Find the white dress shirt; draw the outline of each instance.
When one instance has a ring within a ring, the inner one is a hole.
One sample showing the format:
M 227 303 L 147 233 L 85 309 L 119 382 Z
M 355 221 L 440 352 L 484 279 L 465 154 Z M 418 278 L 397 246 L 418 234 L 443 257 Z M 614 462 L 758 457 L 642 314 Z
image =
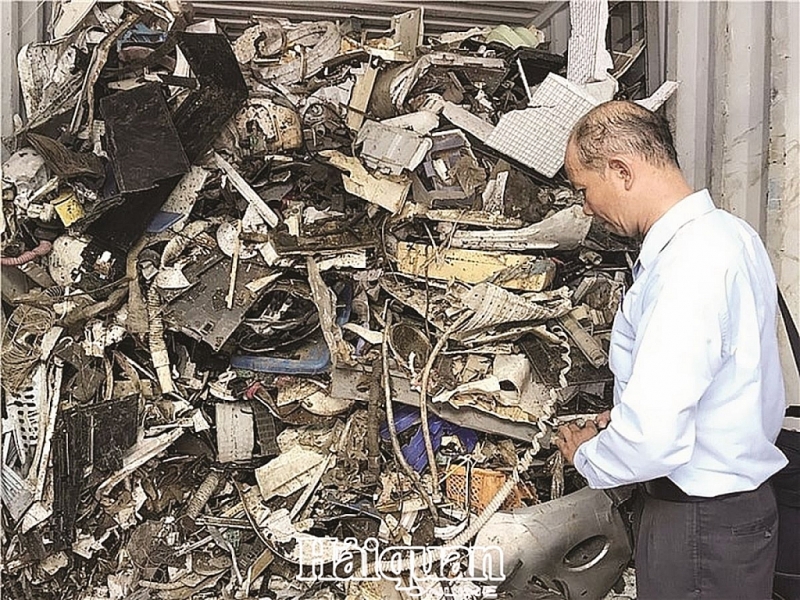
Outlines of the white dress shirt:
M 592 488 L 608 488 L 667 476 L 687 494 L 707 497 L 754 489 L 788 462 L 773 443 L 780 430 L 785 407 L 776 331 L 776 284 L 771 264 L 757 233 L 741 219 L 715 207 L 707 190 L 688 195 L 659 219 L 647 233 L 634 269 L 634 282 L 624 298 L 613 325 L 609 359 L 615 377 L 614 402 L 609 427 L 578 447 L 573 462 Z

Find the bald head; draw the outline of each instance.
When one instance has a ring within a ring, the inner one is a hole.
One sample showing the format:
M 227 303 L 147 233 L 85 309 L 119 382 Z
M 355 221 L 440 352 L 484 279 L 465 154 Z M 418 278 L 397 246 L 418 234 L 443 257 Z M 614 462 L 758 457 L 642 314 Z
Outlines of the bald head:
M 568 144 L 574 148 L 576 157 L 585 169 L 602 170 L 611 156 L 618 155 L 626 155 L 635 156 L 656 167 L 678 169 L 678 161 L 671 133 L 667 121 L 660 116 L 632 102 L 626 101 L 610 101 L 597 106 L 579 120 L 573 129 Z

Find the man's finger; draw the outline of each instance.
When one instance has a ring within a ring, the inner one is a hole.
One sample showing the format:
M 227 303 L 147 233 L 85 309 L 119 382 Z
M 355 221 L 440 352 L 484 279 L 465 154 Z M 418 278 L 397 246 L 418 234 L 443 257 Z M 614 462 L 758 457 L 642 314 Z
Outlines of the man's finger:
M 569 462 L 574 454 L 574 448 L 571 452 L 571 444 L 569 443 L 561 437 L 556 437 L 554 441 L 557 448 L 565 459 Z
M 598 429 L 605 429 L 608 425 L 610 423 L 611 419 L 610 411 L 605 411 L 597 416 L 594 421 Z

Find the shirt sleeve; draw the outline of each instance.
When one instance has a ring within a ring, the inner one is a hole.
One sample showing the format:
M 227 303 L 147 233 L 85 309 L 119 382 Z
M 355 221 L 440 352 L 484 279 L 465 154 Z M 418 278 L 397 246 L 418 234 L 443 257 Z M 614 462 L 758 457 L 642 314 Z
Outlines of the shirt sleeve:
M 722 364 L 727 327 L 726 272 L 696 265 L 658 278 L 646 291 L 639 306 L 643 312 L 638 322 L 633 348 L 631 377 L 611 413 L 611 420 L 607 428 L 578 448 L 574 458 L 575 466 L 593 488 L 609 488 L 665 476 L 690 460 L 695 442 L 697 404 Z

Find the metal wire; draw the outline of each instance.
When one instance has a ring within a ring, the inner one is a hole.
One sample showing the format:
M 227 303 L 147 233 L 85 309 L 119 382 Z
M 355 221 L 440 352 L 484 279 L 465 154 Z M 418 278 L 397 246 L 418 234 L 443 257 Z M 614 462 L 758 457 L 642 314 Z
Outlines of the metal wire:
M 3 337 L 2 350 L 2 364 L 0 368 L 3 388 L 12 393 L 20 391 L 25 384 L 41 356 L 41 337 L 55 325 L 55 313 L 48 308 L 23 305 L 16 308 L 9 318 Z

